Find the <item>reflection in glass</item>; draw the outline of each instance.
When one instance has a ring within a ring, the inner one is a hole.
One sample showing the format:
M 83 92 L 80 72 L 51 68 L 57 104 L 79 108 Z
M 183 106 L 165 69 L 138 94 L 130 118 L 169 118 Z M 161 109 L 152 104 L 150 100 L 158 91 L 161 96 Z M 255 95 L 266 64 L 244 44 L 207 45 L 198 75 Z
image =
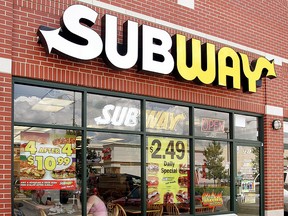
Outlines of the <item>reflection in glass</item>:
M 34 216 L 39 215 L 42 209 L 47 215 L 59 212 L 63 213 L 70 211 L 76 211 L 76 196 L 78 189 L 77 183 L 79 180 L 77 176 L 76 149 L 76 143 L 77 131 L 69 130 L 71 131 L 46 128 L 40 128 L 28 127 L 21 130 L 20 127 L 15 127 L 14 134 L 15 134 L 14 151 L 14 200 L 16 211 L 20 209 L 25 215 Z
M 87 168 L 89 173 L 87 186 L 89 191 L 98 190 L 98 195 L 106 204 L 110 201 L 121 204 L 125 207 L 133 205 L 140 207 L 141 201 L 140 186 L 141 188 L 141 163 L 140 165 L 141 153 L 140 136 L 136 135 L 126 134 L 95 132 L 88 132 L 87 138 L 89 139 L 87 147 Z
M 288 144 L 288 122 L 286 121 L 284 121 L 283 124 L 284 138 L 284 144 Z
M 258 140 L 258 121 L 257 117 L 250 116 L 240 115 L 235 114 L 234 122 L 235 122 L 234 126 L 235 130 L 235 138 L 239 139 L 252 140 Z
M 87 100 L 87 123 L 88 127 L 93 128 L 121 129 L 122 130 L 135 130 L 140 131 L 140 101 L 129 99 L 114 97 L 99 95 L 89 94 Z
M 288 149 L 284 149 L 284 211 L 288 212 Z M 285 133 L 285 130 L 284 131 Z
M 225 138 L 229 138 L 229 132 L 230 134 L 229 125 L 229 114 L 220 112 L 206 110 L 200 109 L 195 109 L 194 126 L 195 135 L 199 136 L 210 137 Z
M 236 185 L 237 197 L 237 210 L 239 216 L 244 216 L 248 214 L 256 216 L 260 215 L 260 178 L 259 165 L 260 147 L 238 146 L 237 149 L 237 181 Z
M 168 104 L 164 104 L 151 102 L 147 102 L 146 105 L 146 130 L 150 132 L 172 133 L 175 134 L 188 135 L 189 133 L 189 108 L 175 105 Z
M 195 146 L 195 192 L 196 204 L 195 209 L 196 213 L 205 212 L 217 211 L 218 212 L 226 211 L 230 208 L 228 202 L 230 199 L 230 163 L 229 158 L 230 150 L 229 143 L 224 142 L 214 141 L 197 140 Z
M 16 84 L 14 91 L 14 121 L 23 122 L 38 123 L 53 124 L 58 125 L 81 126 L 81 94 L 77 92 L 67 91 L 62 90 L 58 89 L 39 87 Z

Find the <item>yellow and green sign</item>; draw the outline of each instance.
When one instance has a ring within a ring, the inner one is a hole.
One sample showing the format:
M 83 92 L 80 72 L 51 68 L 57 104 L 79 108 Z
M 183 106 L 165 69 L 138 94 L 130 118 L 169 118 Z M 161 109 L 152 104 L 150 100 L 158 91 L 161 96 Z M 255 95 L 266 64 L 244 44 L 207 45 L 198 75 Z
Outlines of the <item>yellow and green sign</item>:
M 189 185 L 189 178 L 188 173 L 189 173 L 188 140 L 184 139 L 173 138 L 155 137 L 148 137 L 148 154 L 147 175 L 148 197 L 148 203 L 155 203 L 155 201 L 158 203 L 188 203 L 189 201 L 188 191 Z

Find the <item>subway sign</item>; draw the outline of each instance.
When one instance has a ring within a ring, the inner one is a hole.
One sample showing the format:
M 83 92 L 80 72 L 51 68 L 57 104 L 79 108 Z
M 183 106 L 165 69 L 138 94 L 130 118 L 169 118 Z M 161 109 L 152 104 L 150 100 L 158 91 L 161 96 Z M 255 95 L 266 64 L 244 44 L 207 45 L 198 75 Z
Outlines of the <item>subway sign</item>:
M 39 37 L 39 41 L 44 47 L 47 54 L 55 53 L 74 60 L 92 60 L 100 56 L 104 58 L 105 62 L 112 68 L 121 70 L 131 68 L 137 65 L 139 70 L 162 75 L 166 75 L 172 73 L 179 79 L 189 81 L 193 81 L 199 84 L 214 85 L 226 87 L 229 89 L 241 89 L 245 92 L 256 92 L 256 88 L 261 86 L 261 78 L 266 77 L 271 79 L 276 77 L 274 66 L 274 61 L 270 61 L 262 56 L 250 63 L 247 55 L 236 51 L 229 47 L 223 47 L 217 50 L 214 44 L 209 43 L 201 44 L 201 41 L 196 39 L 187 39 L 184 35 L 178 34 L 171 37 L 165 30 L 160 29 L 146 25 L 139 26 L 138 23 L 128 20 L 123 25 L 123 42 L 118 44 L 118 21 L 116 16 L 105 14 L 102 19 L 102 34 L 101 36 L 91 28 L 95 23 L 99 13 L 83 5 L 72 5 L 66 9 L 60 21 L 60 28 L 54 29 L 44 26 L 40 26 L 37 32 Z

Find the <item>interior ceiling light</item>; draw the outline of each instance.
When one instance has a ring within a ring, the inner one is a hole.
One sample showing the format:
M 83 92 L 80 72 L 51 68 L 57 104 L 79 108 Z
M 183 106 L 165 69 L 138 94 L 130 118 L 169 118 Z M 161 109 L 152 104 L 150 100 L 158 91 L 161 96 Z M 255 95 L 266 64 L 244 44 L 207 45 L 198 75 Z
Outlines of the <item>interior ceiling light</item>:
M 14 126 L 14 131 L 24 132 L 22 131 L 29 132 L 46 132 L 52 129 L 50 128 L 45 128 L 35 127 L 19 126 Z
M 41 133 L 45 133 L 51 130 L 51 128 L 46 128 L 34 127 L 18 126 L 14 126 L 14 142 L 20 142 L 21 140 L 21 134 L 27 132 Z
M 50 112 L 57 112 L 61 110 L 65 107 L 73 103 L 75 101 L 61 99 L 53 98 L 43 98 L 36 104 L 32 107 L 32 110 L 36 110 Z
M 125 140 L 121 138 L 109 138 L 105 140 L 100 141 L 103 142 L 115 142 Z
M 27 131 L 30 132 L 46 132 L 51 130 L 51 128 L 46 128 L 32 127 L 32 128 Z
M 29 129 L 31 127 L 23 126 L 14 126 L 14 130 L 19 130 L 20 131 Z

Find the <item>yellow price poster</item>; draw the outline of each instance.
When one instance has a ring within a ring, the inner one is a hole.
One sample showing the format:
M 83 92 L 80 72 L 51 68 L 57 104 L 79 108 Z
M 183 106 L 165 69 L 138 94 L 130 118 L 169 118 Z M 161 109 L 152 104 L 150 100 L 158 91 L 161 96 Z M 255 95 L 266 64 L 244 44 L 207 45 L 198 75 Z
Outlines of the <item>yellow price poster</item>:
M 189 171 L 188 140 L 186 139 L 173 138 L 155 137 L 148 137 L 148 153 L 147 176 L 148 198 L 148 204 L 159 203 L 167 204 L 168 203 L 188 203 L 189 201 L 188 188 L 189 190 Z

